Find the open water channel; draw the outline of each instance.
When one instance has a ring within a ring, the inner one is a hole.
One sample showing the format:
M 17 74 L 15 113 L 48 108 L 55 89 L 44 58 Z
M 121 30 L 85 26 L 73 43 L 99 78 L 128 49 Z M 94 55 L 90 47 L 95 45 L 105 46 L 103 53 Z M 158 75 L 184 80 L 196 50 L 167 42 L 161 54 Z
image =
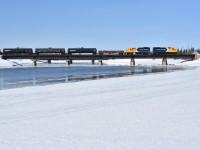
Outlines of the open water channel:
M 179 70 L 183 70 L 187 69 L 187 68 L 179 66 L 137 66 L 133 67 L 127 66 L 100 66 L 96 65 L 92 66 L 77 65 L 73 66 L 73 65 L 68 67 L 59 65 L 60 64 L 55 64 L 51 66 L 53 67 L 32 67 L 4 68 L 0 68 L 0 90 L 6 89 L 23 87 L 32 86 L 36 86 L 52 84 L 61 83 L 66 83 L 77 82 L 87 80 L 95 80 L 109 78 L 113 78 L 127 76 L 139 75 L 153 73 L 165 72 L 169 72 Z

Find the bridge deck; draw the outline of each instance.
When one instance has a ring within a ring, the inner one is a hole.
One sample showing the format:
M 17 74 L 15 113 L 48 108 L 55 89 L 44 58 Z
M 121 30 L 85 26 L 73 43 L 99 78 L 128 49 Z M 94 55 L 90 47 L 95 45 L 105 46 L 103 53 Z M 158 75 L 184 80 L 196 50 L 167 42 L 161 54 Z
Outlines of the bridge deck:
M 136 59 L 160 59 L 164 58 L 179 59 L 193 59 L 195 58 L 195 54 L 158 54 L 142 55 L 138 54 L 128 55 L 66 55 L 51 55 L 53 54 L 47 55 L 48 54 L 42 55 L 33 54 L 31 55 L 17 55 L 11 54 L 13 55 L 2 55 L 2 58 L 5 59 L 27 59 L 44 60 L 64 60 L 68 59 L 73 60 L 98 60 L 119 59 L 129 59 L 133 58 Z

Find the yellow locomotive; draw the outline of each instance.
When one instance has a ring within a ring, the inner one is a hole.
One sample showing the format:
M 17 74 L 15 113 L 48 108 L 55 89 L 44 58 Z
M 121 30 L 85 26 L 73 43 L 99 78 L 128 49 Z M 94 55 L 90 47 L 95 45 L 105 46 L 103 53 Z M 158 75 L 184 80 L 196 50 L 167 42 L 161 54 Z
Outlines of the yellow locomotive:
M 153 54 L 166 54 L 164 53 L 171 54 L 176 54 L 177 53 L 177 49 L 170 47 L 165 48 L 167 47 L 153 47 Z
M 167 49 L 167 53 L 177 53 L 177 49 L 172 47 L 168 47 Z
M 150 47 L 137 47 L 139 48 L 133 47 L 129 47 L 131 48 L 127 48 L 126 53 L 127 54 L 142 54 L 146 55 L 150 54 Z
M 131 47 L 127 48 L 125 52 L 127 55 L 134 54 L 140 54 L 147 55 L 151 54 L 150 47 L 137 47 L 139 48 L 135 47 Z M 153 49 L 152 53 L 155 54 L 175 54 L 177 53 L 177 49 L 172 47 L 153 47 Z

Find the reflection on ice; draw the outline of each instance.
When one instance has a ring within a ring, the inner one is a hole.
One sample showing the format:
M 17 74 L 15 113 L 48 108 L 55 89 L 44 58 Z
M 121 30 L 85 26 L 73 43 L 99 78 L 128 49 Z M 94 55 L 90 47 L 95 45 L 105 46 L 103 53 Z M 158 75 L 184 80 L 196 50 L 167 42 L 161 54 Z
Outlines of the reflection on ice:
M 0 89 L 16 88 L 21 87 L 52 84 L 59 83 L 65 83 L 82 81 L 87 80 L 95 80 L 107 78 L 113 78 L 127 76 L 143 74 L 151 73 L 164 72 L 178 70 L 182 70 L 186 69 L 186 68 L 179 66 L 180 67 L 174 66 L 137 66 L 133 67 L 125 66 L 98 66 L 94 67 L 84 66 L 72 66 L 70 67 L 40 67 L 32 68 L 34 67 L 28 68 L 10 68 L 0 69 Z

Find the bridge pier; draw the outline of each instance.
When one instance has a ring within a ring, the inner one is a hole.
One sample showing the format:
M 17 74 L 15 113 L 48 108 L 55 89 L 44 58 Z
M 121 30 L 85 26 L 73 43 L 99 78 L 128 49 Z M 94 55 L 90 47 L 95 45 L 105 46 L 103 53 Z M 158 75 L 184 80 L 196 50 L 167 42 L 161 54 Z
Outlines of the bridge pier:
M 48 60 L 48 64 L 51 64 L 51 60 Z
M 199 54 L 198 52 L 194 52 L 194 54 L 193 52 L 194 56 L 192 60 L 194 61 L 195 60 L 199 59 L 198 53 Z
M 37 60 L 35 59 L 33 59 L 33 65 L 36 66 L 37 66 Z
M 95 64 L 95 60 L 92 60 L 92 64 Z
M 136 59 L 132 58 L 131 57 L 130 66 L 135 66 L 135 60 Z
M 99 61 L 99 65 L 103 65 L 103 63 L 102 59 L 97 60 Z
M 162 63 L 162 65 L 168 65 L 167 60 L 167 58 L 163 58 Z
M 66 59 L 66 65 L 70 66 L 68 65 L 70 65 L 70 60 L 68 59 Z

